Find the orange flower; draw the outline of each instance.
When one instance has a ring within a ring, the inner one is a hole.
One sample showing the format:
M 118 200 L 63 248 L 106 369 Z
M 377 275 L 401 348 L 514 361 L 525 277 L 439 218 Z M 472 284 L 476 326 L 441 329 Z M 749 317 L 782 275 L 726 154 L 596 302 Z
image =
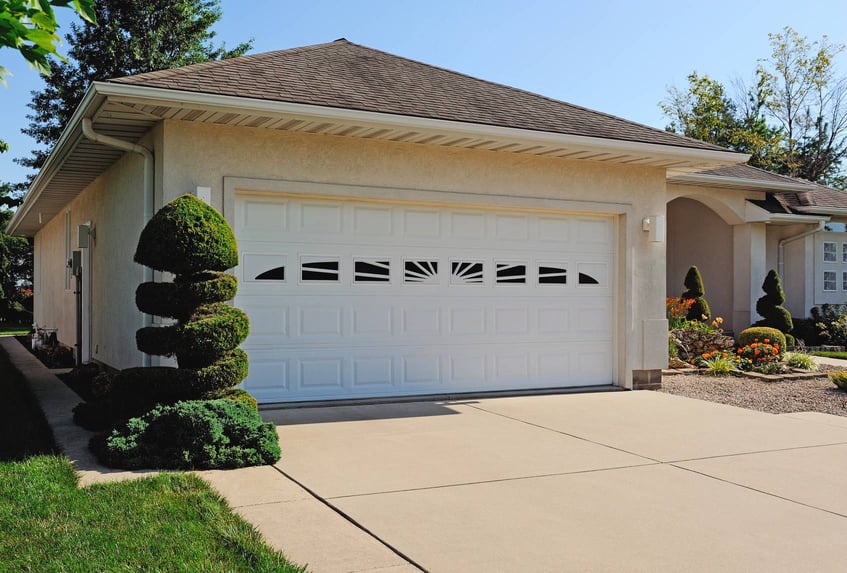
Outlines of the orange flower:
M 759 349 L 756 349 L 754 353 L 755 356 L 759 356 L 761 352 Z
M 769 338 L 765 338 L 764 341 L 764 343 L 768 344 L 770 343 L 770 339 Z

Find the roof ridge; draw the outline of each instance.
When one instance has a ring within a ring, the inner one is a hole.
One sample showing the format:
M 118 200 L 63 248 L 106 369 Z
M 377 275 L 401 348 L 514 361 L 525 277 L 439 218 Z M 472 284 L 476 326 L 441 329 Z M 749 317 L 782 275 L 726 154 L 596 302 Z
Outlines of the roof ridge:
M 237 62 L 242 62 L 246 60 L 263 60 L 287 53 L 291 54 L 311 51 L 326 48 L 339 43 L 352 44 L 344 38 L 340 38 L 335 41 L 270 51 L 251 54 L 247 54 L 237 57 L 206 61 L 188 65 L 151 71 L 112 78 L 107 79 L 106 82 L 119 81 L 130 78 L 144 78 L 155 77 L 173 72 L 183 73 L 187 71 L 195 71 L 199 69 L 211 68 L 225 66 Z

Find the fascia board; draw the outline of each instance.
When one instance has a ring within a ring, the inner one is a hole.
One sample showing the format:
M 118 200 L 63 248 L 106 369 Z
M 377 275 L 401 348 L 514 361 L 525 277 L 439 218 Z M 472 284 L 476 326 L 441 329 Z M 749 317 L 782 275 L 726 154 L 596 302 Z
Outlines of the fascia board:
M 97 82 L 96 86 L 97 92 L 131 103 L 169 105 L 190 105 L 230 112 L 237 110 L 267 114 L 290 115 L 324 121 L 331 120 L 350 122 L 365 126 L 393 127 L 477 137 L 497 137 L 527 144 L 544 144 L 578 148 L 588 151 L 600 151 L 631 154 L 713 165 L 717 164 L 732 165 L 745 162 L 750 155 L 729 151 L 707 150 L 546 132 L 445 120 L 400 115 L 240 97 L 190 92 L 115 83 Z
M 815 207 L 817 206 L 798 206 L 792 208 L 796 210 L 804 213 L 824 215 L 843 216 L 847 216 L 847 208 Z

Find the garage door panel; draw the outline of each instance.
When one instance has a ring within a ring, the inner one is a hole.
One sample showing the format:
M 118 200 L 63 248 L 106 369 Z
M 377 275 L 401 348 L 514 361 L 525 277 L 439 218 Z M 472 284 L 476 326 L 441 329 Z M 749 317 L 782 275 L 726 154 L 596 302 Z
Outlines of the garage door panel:
M 236 271 L 241 281 L 235 304 L 250 315 L 252 328 L 244 347 L 252 362 L 245 386 L 262 402 L 441 393 L 610 383 L 614 380 L 613 303 L 615 226 L 612 217 L 445 208 L 238 195 L 235 216 L 241 265 Z

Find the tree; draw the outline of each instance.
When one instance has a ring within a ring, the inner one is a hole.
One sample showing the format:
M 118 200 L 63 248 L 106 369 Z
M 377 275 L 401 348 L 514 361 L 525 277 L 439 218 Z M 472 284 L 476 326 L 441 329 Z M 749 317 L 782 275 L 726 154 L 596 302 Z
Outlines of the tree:
M 59 38 L 56 33 L 58 26 L 53 7 L 70 7 L 85 20 L 92 23 L 97 22 L 93 7 L 95 0 L 0 0 L 0 48 L 11 48 L 17 50 L 39 73 L 50 75 L 50 56 L 56 57 L 64 61 L 64 57 L 58 54 L 57 49 Z M 10 73 L 0 65 L 0 84 L 6 85 L 5 76 Z M 9 149 L 6 141 L 0 140 L 0 154 L 5 152 Z
M 95 10 L 98 26 L 72 24 L 66 39 L 70 47 L 68 61 L 56 65 L 43 90 L 33 93 L 33 99 L 29 106 L 34 112 L 28 116 L 31 124 L 22 131 L 36 140 L 42 147 L 33 151 L 31 156 L 15 160 L 20 164 L 37 169 L 42 166 L 50 150 L 81 101 L 90 82 L 244 55 L 252 46 L 252 40 L 240 44 L 233 50 L 211 44 L 216 34 L 210 28 L 223 17 L 218 0 L 101 0 L 96 3 Z
M 21 297 L 23 290 L 32 286 L 32 262 L 30 241 L 23 237 L 15 237 L 2 232 L 12 217 L 14 212 L 10 208 L 16 207 L 20 203 L 20 199 L 16 198 L 9 183 L 1 183 L 0 188 L 0 322 L 23 322 L 26 315 L 25 300 Z
M 56 33 L 58 26 L 53 7 L 70 7 L 87 22 L 95 23 L 94 0 L 0 0 L 0 48 L 15 48 L 37 71 L 48 76 L 50 72 L 49 58 L 53 56 L 63 60 L 65 59 L 57 53 L 57 46 L 60 40 Z M 0 83 L 5 84 L 4 76 L 8 75 L 8 71 L 0 65 Z
M 734 80 L 735 94 L 728 96 L 723 84 L 694 72 L 688 76 L 686 89 L 668 88 L 668 97 L 658 105 L 670 120 L 667 130 L 750 154 L 750 164 L 767 170 L 836 186 L 845 181 L 840 169 L 847 150 L 847 79 L 836 74 L 834 60 L 844 49 L 843 45 L 832 44 L 825 35 L 820 41 L 810 42 L 788 26 L 781 33 L 770 34 L 771 56 L 760 61 L 750 85 L 738 79 Z
M 847 110 L 845 99 L 845 78 L 835 77 L 834 58 L 845 49 L 844 45 L 831 43 L 825 35 L 820 41 L 810 42 L 790 27 L 785 27 L 782 32 L 768 35 L 772 51 L 770 58 L 762 62 L 756 72 L 766 89 L 765 109 L 783 130 L 785 154 L 781 171 L 793 177 L 800 177 L 814 181 L 825 181 L 836 173 L 847 150 Z

